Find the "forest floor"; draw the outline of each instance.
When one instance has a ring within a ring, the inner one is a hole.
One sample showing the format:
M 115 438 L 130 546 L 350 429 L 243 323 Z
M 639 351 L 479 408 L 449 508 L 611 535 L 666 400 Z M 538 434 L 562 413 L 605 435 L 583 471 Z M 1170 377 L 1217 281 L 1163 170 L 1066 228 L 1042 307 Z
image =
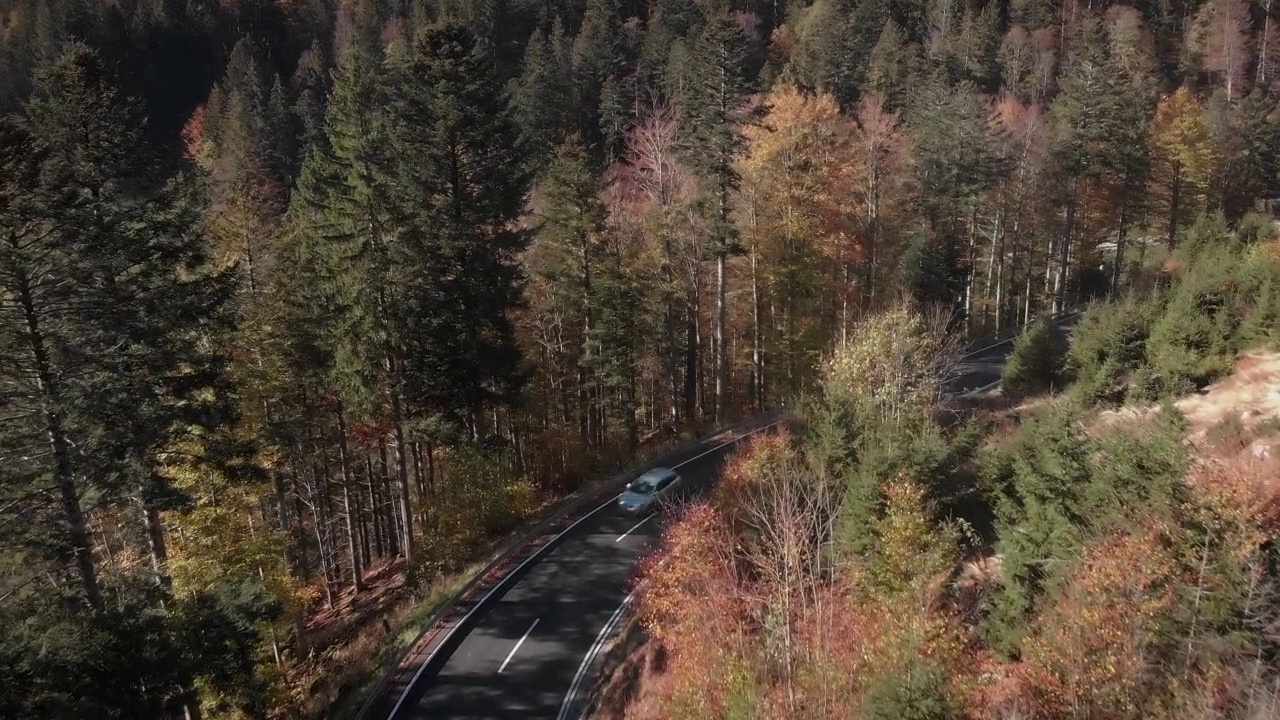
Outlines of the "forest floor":
M 1201 392 L 1175 402 L 1188 421 L 1187 441 L 1192 445 L 1196 463 L 1230 464 L 1258 481 L 1280 485 L 1280 353 L 1247 353 L 1238 360 L 1234 373 Z M 668 694 L 675 679 L 666 670 L 666 653 L 661 646 L 648 640 L 638 620 L 631 616 L 604 651 L 604 673 L 590 693 L 591 720 L 663 720 L 660 698 Z M 1158 404 L 1100 412 L 1090 431 L 1139 418 L 1157 411 Z M 966 568 L 966 574 L 998 574 L 998 567 Z M 996 394 L 986 399 L 996 412 L 1007 407 Z M 1280 486 L 1270 495 L 1280 503 Z

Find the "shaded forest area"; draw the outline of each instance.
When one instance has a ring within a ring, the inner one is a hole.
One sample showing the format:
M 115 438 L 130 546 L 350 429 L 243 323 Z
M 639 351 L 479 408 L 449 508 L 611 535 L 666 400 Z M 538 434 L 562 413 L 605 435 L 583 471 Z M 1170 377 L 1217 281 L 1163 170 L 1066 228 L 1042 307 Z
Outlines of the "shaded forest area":
M 7 717 L 315 717 L 373 661 L 374 650 L 316 618 L 354 613 L 374 583 L 395 576 L 407 595 L 426 597 L 495 538 L 637 450 L 823 389 L 822 362 L 906 298 L 949 308 L 948 336 L 975 337 L 1090 301 L 1164 291 L 1181 260 L 1172 251 L 1197 215 L 1266 230 L 1280 162 L 1280 124 L 1273 87 L 1280 45 L 1270 0 L 1138 3 L 932 0 L 532 0 L 66 1 L 2 0 L 0 13 L 0 573 L 0 715 Z M 1183 355 L 1143 369 L 1153 393 L 1172 392 L 1208 372 Z

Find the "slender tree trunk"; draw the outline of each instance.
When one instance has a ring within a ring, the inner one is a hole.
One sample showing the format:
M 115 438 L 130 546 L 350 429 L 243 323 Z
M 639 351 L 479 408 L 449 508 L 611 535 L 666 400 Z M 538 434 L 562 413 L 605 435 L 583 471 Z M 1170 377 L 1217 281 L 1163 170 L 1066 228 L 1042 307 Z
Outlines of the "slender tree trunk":
M 358 505 L 358 496 L 353 503 L 352 488 L 354 482 L 349 453 L 346 422 L 342 404 L 339 402 L 335 411 L 339 437 L 339 456 L 342 478 L 344 512 L 346 523 L 347 542 L 353 581 L 353 591 L 357 593 L 362 592 L 364 588 L 363 575 L 364 571 L 358 546 L 358 531 L 357 524 L 359 512 Z
M 765 374 L 762 323 L 762 300 L 759 283 L 758 254 L 753 245 L 751 257 L 752 329 L 752 396 L 755 409 L 762 410 L 765 405 L 765 395 L 764 384 Z
M 964 283 L 961 297 L 959 298 L 963 314 L 963 326 L 966 333 L 972 333 L 974 327 L 973 320 L 973 296 L 975 283 L 976 235 L 976 224 L 977 206 L 976 201 L 966 222 L 963 240 L 964 274 Z
M 1005 308 L 1007 297 L 1005 286 L 1007 276 L 1006 269 L 1006 261 L 1008 234 L 1007 222 L 1002 225 L 998 250 L 998 258 L 995 296 L 995 330 L 998 332 L 1003 329 L 1007 315 Z M 1015 255 L 1012 259 L 1013 268 L 1016 268 L 1016 238 L 1015 238 L 1014 251 Z M 1015 218 L 1015 234 L 1017 220 Z
M 322 474 L 314 464 L 311 467 L 311 490 L 310 494 L 313 517 L 313 530 L 317 544 L 318 555 L 325 582 L 326 606 L 334 607 L 334 588 L 336 581 L 331 562 L 331 551 L 329 521 L 324 512 L 320 485 L 322 481 Z
M 71 461 L 71 450 L 65 434 L 62 417 L 58 409 L 58 399 L 61 391 L 46 348 L 46 340 L 36 308 L 31 283 L 24 268 L 17 268 L 16 273 L 26 332 L 26 341 L 34 366 L 32 370 L 36 380 L 44 431 L 48 439 L 53 463 L 53 482 L 57 490 L 70 547 L 86 602 L 93 610 L 101 610 L 103 602 L 93 557 L 92 540 L 81 506 Z
M 393 433 L 398 486 L 400 495 L 400 519 L 403 534 L 402 545 L 403 555 L 407 563 L 412 563 L 414 546 L 412 509 L 410 487 L 407 470 L 401 401 L 398 391 L 392 390 L 390 394 L 392 429 Z
M 399 522 L 397 494 L 391 476 L 390 463 L 387 452 L 387 444 L 383 438 L 378 441 L 378 463 L 380 506 L 379 510 L 383 515 L 384 542 L 388 556 L 401 555 L 401 548 L 402 529 Z
M 722 247 L 717 254 L 717 285 L 716 318 L 713 341 L 715 353 L 715 411 L 714 416 L 716 425 L 723 424 L 725 417 L 725 396 L 727 389 L 728 352 L 725 343 L 725 334 L 727 319 L 727 268 L 728 250 Z
M 1180 203 L 1182 177 L 1181 166 L 1175 162 L 1170 192 L 1169 214 L 1167 220 L 1167 248 L 1172 251 L 1176 245 L 1179 207 Z
M 840 330 L 839 335 L 841 348 L 847 345 L 850 322 L 850 316 L 851 276 L 849 264 L 847 260 L 842 259 L 840 263 L 840 283 L 841 291 L 840 314 Z
M 1070 252 L 1073 237 L 1077 207 L 1078 181 L 1073 179 L 1071 193 L 1066 210 L 1066 220 L 1063 238 L 1059 251 L 1059 261 L 1054 283 L 1053 292 L 1054 299 L 1052 312 L 1056 314 L 1062 311 L 1065 306 L 1065 301 L 1069 276 Z
M 384 544 L 384 520 L 379 489 L 380 485 L 379 479 L 375 472 L 371 455 L 365 455 L 366 474 L 368 481 L 369 501 L 375 554 L 378 559 L 385 557 Z
M 1120 214 L 1115 257 L 1113 262 L 1108 295 L 1114 299 L 1119 287 L 1123 266 L 1129 220 L 1130 193 L 1127 186 L 1128 181 L 1126 176 L 1126 187 L 1123 194 Z
M 276 505 L 275 509 L 279 526 L 286 536 L 283 552 L 285 564 L 298 578 L 306 578 L 307 574 L 304 566 L 299 560 L 296 548 L 298 540 L 296 529 L 289 516 L 287 494 L 284 480 L 279 471 L 274 469 L 270 471 Z M 299 657 L 305 657 L 309 647 L 304 614 L 300 611 L 294 611 L 292 615 L 296 645 Z
M 1005 203 L 1002 195 L 1000 206 L 997 211 L 995 223 L 991 236 L 988 260 L 988 265 L 984 284 L 983 297 L 988 300 L 992 300 L 993 286 L 996 281 L 996 268 L 1001 262 L 1002 258 L 997 256 L 1002 246 L 1002 227 Z M 983 323 L 985 327 L 991 312 L 989 305 L 984 305 L 983 316 Z M 998 298 L 995 303 L 997 306 L 996 313 L 998 317 Z
M 691 419 L 697 417 L 700 380 L 699 368 L 701 352 L 698 315 L 699 315 L 698 293 L 695 276 L 695 283 L 688 309 L 689 315 L 686 320 L 686 335 L 684 393 L 685 417 Z
M 148 541 L 148 549 L 151 556 L 153 572 L 157 584 L 162 591 L 164 596 L 168 596 L 172 589 L 172 581 L 167 569 L 167 547 L 162 520 L 158 509 L 143 496 L 138 500 Z
M 1265 0 L 1263 8 L 1263 20 L 1262 27 L 1258 36 L 1258 43 L 1257 76 L 1255 86 L 1261 88 L 1267 88 L 1268 74 L 1269 32 L 1271 17 L 1272 0 Z

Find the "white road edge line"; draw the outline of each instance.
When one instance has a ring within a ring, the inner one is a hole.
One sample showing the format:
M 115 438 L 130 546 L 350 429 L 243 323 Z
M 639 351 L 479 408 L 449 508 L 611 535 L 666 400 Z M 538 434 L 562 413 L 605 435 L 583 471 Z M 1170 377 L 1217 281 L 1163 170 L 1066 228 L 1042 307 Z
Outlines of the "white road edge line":
M 395 720 L 401 708 L 431 662 L 439 648 L 443 646 L 456 628 L 463 626 L 473 614 L 486 605 L 490 597 L 502 587 L 502 580 L 520 571 L 527 565 L 539 558 L 542 550 L 550 546 L 557 540 L 570 532 L 580 524 L 611 505 L 622 495 L 618 493 L 567 527 L 505 575 L 478 601 L 473 604 L 471 608 L 447 633 L 444 639 L 437 643 L 436 648 L 422 663 L 402 693 L 386 720 Z M 678 468 L 710 453 L 733 444 L 745 437 L 764 431 L 781 424 L 782 419 L 747 432 L 741 436 L 733 438 L 691 459 L 675 465 L 672 469 Z
M 632 591 L 622 602 L 601 630 L 579 667 L 557 715 L 557 720 L 566 720 L 571 711 L 573 702 L 589 669 L 590 664 L 597 655 L 610 634 L 616 626 L 627 607 L 631 604 L 639 589 Z
M 504 671 L 508 664 L 525 641 L 537 626 L 540 618 L 536 618 L 527 631 L 517 642 L 499 668 L 498 673 L 500 674 Z
M 656 515 L 656 513 L 652 513 L 641 520 L 616 539 L 615 542 L 619 542 L 625 538 L 645 523 Z

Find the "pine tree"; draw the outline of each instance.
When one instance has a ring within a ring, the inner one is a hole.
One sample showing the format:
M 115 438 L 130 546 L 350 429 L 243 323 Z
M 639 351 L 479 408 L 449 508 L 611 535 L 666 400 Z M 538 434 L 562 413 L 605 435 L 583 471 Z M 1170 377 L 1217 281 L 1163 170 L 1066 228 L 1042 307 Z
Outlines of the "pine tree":
M 886 24 L 868 60 L 866 89 L 881 96 L 893 106 L 898 108 L 905 99 L 908 87 L 917 59 L 913 55 L 914 48 L 907 45 L 906 38 L 897 24 L 890 19 Z
M 622 20 L 620 0 L 588 0 L 582 25 L 574 41 L 572 54 L 574 103 L 579 115 L 579 129 L 590 145 L 595 146 L 601 137 L 601 108 L 605 79 L 623 72 L 625 60 L 621 44 L 620 29 Z
M 707 217 L 714 244 L 713 251 L 717 266 L 717 293 L 714 329 L 715 418 L 718 423 L 725 417 L 728 359 L 725 345 L 727 316 L 728 258 L 741 252 L 730 217 L 733 193 L 739 182 L 735 161 L 743 142 L 742 128 L 752 115 L 743 107 L 751 85 L 746 59 L 747 39 L 727 12 L 712 15 L 702 27 L 694 44 L 677 103 L 682 123 L 684 149 L 690 164 L 703 179 L 709 198 Z
M 516 224 L 530 186 L 525 146 L 520 143 L 499 79 L 472 32 L 462 25 L 448 24 L 430 29 L 418 38 L 413 56 L 400 75 L 403 84 L 389 114 L 388 143 L 396 149 L 396 191 L 391 194 L 405 227 L 401 241 L 415 263 L 427 265 L 392 277 L 405 289 L 407 336 L 405 375 L 411 395 L 427 409 L 457 418 L 471 417 L 488 405 L 514 402 L 522 383 L 520 360 L 507 312 L 520 301 L 520 273 L 514 258 L 528 240 Z
M 553 32 L 549 36 L 540 28 L 534 31 L 526 47 L 521 74 L 515 81 L 511 98 L 513 120 L 518 123 L 526 139 L 531 162 L 539 167 L 550 157 L 552 150 L 571 130 L 576 119 L 573 115 L 572 69 L 564 64 L 566 57 L 561 45 L 563 41 L 561 25 L 557 18 Z
M 1143 122 L 1149 115 L 1150 97 L 1142 78 L 1117 63 L 1103 28 L 1096 18 L 1086 17 L 1070 47 L 1059 93 L 1050 109 L 1051 164 L 1064 179 L 1061 198 L 1066 214 L 1061 237 L 1055 240 L 1053 306 L 1056 311 L 1066 307 L 1072 261 L 1089 255 L 1094 249 L 1080 244 L 1087 239 L 1080 233 L 1081 199 L 1089 189 L 1112 189 L 1119 211 L 1120 245 L 1135 212 L 1137 190 L 1144 186 L 1150 162 L 1144 146 Z M 1111 275 L 1117 281 L 1123 258 L 1119 253 Z
M 568 381 L 577 387 L 578 424 L 586 445 L 593 446 L 601 438 L 601 388 L 596 374 L 602 350 L 599 343 L 600 309 L 597 305 L 599 276 L 602 270 L 602 233 L 606 216 L 604 206 L 597 197 L 599 181 L 591 171 L 588 153 L 580 139 L 573 138 L 559 147 L 538 184 L 538 214 L 540 222 L 529 256 L 530 269 L 539 283 L 540 314 L 565 316 L 572 344 L 564 349 L 572 355 L 560 364 L 574 368 L 577 377 Z
M 1217 175 L 1221 183 L 1223 211 L 1232 219 L 1240 218 L 1253 209 L 1257 200 L 1280 197 L 1280 120 L 1276 116 L 1277 105 L 1274 98 L 1256 88 L 1231 108 L 1226 128 L 1220 132 L 1221 141 L 1218 151 Z M 1186 184 L 1193 198 L 1198 173 L 1210 168 L 1214 163 L 1202 165 L 1189 167 Z
M 11 309 L 24 328 L 7 327 L 29 361 L 29 377 L 41 378 L 28 407 L 41 409 L 51 464 L 41 470 L 61 492 L 66 552 L 76 557 L 84 596 L 92 607 L 101 604 L 78 499 L 91 490 L 104 500 L 139 497 L 158 579 L 164 584 L 165 541 L 158 514 L 175 500 L 162 473 L 157 472 L 160 454 L 193 426 L 206 427 L 227 421 L 217 400 L 204 394 L 220 385 L 220 362 L 203 348 L 209 334 L 217 331 L 228 289 L 224 278 L 202 275 L 203 253 L 195 228 L 194 210 L 158 162 L 144 150 L 137 107 L 117 94 L 98 57 L 82 47 L 73 47 L 40 75 L 37 91 L 27 107 L 27 137 L 39 176 L 30 193 L 15 209 L 32 228 L 13 244 L 7 280 L 16 283 L 10 298 L 27 298 Z M 37 278 L 64 277 L 51 293 L 39 287 Z M 68 305 L 77 308 L 73 316 L 62 312 Z
M 802 88 L 827 92 L 836 98 L 842 109 L 850 110 L 857 101 L 873 51 L 890 15 L 889 4 L 878 0 L 855 2 L 848 0 L 819 0 L 799 14 L 794 22 L 797 44 L 785 74 Z
M 289 214 L 303 261 L 321 281 L 321 297 L 314 307 L 330 313 L 318 343 L 332 359 L 328 369 L 339 399 L 358 420 L 390 423 L 395 450 L 401 534 L 398 547 L 410 561 L 413 556 L 413 526 L 403 426 L 403 363 L 407 290 L 396 273 L 410 274 L 419 266 L 398 234 L 404 221 L 392 198 L 396 168 L 391 157 L 385 121 L 377 115 L 382 75 L 375 61 L 375 50 L 356 38 L 349 45 L 338 72 L 326 120 L 326 139 L 305 160 Z
M 920 300 L 960 308 L 965 306 L 966 246 L 973 245 L 977 207 L 982 192 L 1004 173 L 1004 164 L 992 147 L 985 100 L 971 83 L 949 86 L 936 74 L 915 89 L 908 104 L 907 127 L 915 142 L 916 169 L 924 215 L 929 225 L 929 232 L 918 237 L 908 253 L 907 266 L 908 283 Z
M 0 209 L 6 244 L 0 256 L 0 347 L 5 348 L 3 414 L 5 487 L 23 488 L 16 505 L 5 507 L 24 519 L 17 539 L 28 567 L 57 581 L 53 590 L 72 602 L 54 602 L 15 639 L 21 643 L 41 634 L 77 638 L 89 664 L 117 669 L 110 680 L 56 651 L 46 655 L 44 671 L 90 699 L 75 711 L 105 716 L 153 716 L 187 702 L 193 667 L 176 606 L 163 607 L 155 600 L 169 598 L 168 542 L 161 513 L 187 504 L 171 475 L 177 464 L 206 472 L 225 467 L 228 458 L 217 453 L 219 429 L 231 424 L 224 360 L 213 348 L 229 329 L 230 274 L 209 274 L 190 190 L 145 146 L 139 106 L 119 93 L 99 57 L 75 44 L 41 72 L 21 119 L 5 119 L 0 154 L 6 170 Z M 86 521 L 86 505 L 110 509 L 138 531 L 152 563 L 141 591 L 120 577 L 108 606 Z M 27 686 L 32 713 L 47 717 L 67 716 L 53 686 Z M 41 594 L 33 591 L 20 601 L 37 604 Z
M 1046 585 L 1071 557 L 1080 540 L 1085 519 L 1083 515 L 1083 495 L 1089 480 L 1088 447 L 1076 417 L 1067 406 L 1057 405 L 1029 421 L 1021 433 L 1023 439 L 1013 451 L 1010 473 L 997 507 L 1003 589 L 988 623 L 989 640 L 999 652 L 1013 653 L 1033 609 Z

